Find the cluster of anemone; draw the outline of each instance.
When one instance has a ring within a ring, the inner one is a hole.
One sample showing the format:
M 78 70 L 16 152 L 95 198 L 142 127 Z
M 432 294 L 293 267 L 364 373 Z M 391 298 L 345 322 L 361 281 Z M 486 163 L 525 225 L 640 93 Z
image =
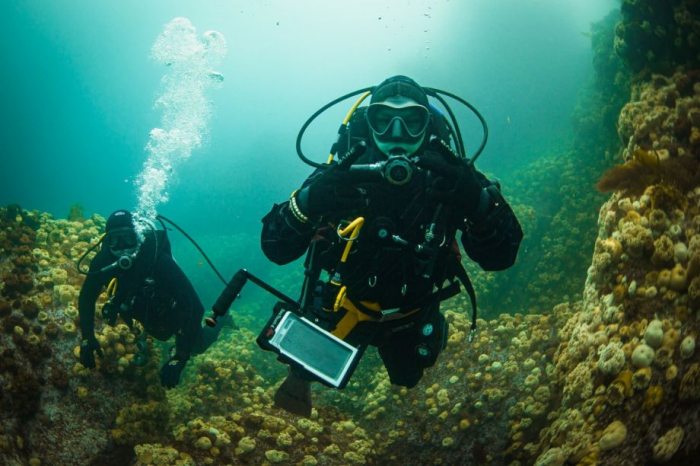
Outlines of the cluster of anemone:
M 683 441 L 692 450 L 691 440 L 683 433 L 697 428 L 697 411 L 692 409 L 678 413 L 672 406 L 699 400 L 700 371 L 695 346 L 699 328 L 695 314 L 700 303 L 700 188 L 671 169 L 678 160 L 688 159 L 690 163 L 700 136 L 700 86 L 685 88 L 687 76 L 680 72 L 669 78 L 658 76 L 636 88 L 635 99 L 620 114 L 619 132 L 627 143 L 623 156 L 628 158 L 643 151 L 656 154 L 658 175 L 645 189 L 634 191 L 621 186 L 600 211 L 599 233 L 584 293 L 584 310 L 572 317 L 562 332 L 563 343 L 556 353 L 556 377 L 563 386 L 562 412 L 544 432 L 539 459 L 542 465 L 556 457 L 568 461 L 600 461 L 667 462 L 676 455 Z M 661 421 L 666 428 L 649 430 L 643 426 Z M 688 129 L 682 124 L 680 134 L 678 120 L 689 121 Z
M 450 333 L 443 354 L 413 390 L 393 386 L 376 353 L 369 349 L 346 391 L 315 389 L 316 405 L 310 419 L 297 418 L 275 408 L 272 399 L 286 371 L 269 355 L 256 350 L 250 329 L 227 335 L 188 365 L 180 387 L 165 394 L 159 384 L 156 358 L 140 370 L 132 365 L 136 333 L 119 322 L 114 328 L 97 319 L 98 340 L 106 356 L 91 373 L 77 362 L 77 297 L 82 281 L 70 264 L 100 237 L 104 218 L 58 220 L 14 206 L 0 209 L 0 248 L 3 283 L 0 304 L 0 376 L 13 409 L 0 427 L 0 460 L 9 463 L 87 463 L 95 452 L 110 452 L 113 444 L 133 446 L 138 464 L 290 463 L 299 464 L 383 464 L 409 459 L 422 464 L 486 463 L 547 465 L 690 462 L 685 453 L 697 450 L 700 356 L 696 350 L 700 303 L 700 191 L 694 157 L 700 147 L 700 89 L 696 73 L 681 69 L 674 74 L 649 76 L 635 86 L 632 101 L 621 111 L 618 126 L 623 145 L 620 168 L 607 179 L 613 194 L 600 210 L 597 239 L 587 253 L 580 246 L 589 231 L 574 231 L 595 213 L 580 210 L 597 202 L 598 195 L 570 189 L 546 194 L 564 200 L 550 210 L 552 231 L 543 233 L 545 247 L 531 284 L 500 301 L 496 298 L 506 289 L 486 274 L 475 276 L 477 288 L 497 290 L 483 301 L 497 303 L 470 342 L 469 301 L 464 297 L 444 303 Z M 622 2 L 623 20 L 617 31 L 617 51 L 633 69 L 667 66 L 689 50 L 697 50 L 697 20 L 688 1 L 667 2 L 653 15 L 647 0 Z M 575 263 L 592 251 L 581 302 L 551 306 L 553 289 L 561 289 L 577 269 Z M 529 231 L 541 227 L 541 212 L 524 200 L 513 203 Z M 579 165 L 544 160 L 539 168 L 560 170 L 568 186 L 580 182 Z M 545 315 L 517 314 L 518 306 L 553 309 Z M 61 438 L 68 446 L 46 450 L 51 438 Z M 31 431 L 16 427 L 31 420 Z M 79 428 L 81 435 L 58 435 Z M 259 328 L 241 318 L 242 327 Z M 525 191 L 529 186 L 514 184 L 514 190 Z M 495 317 L 498 309 L 512 314 Z
M 139 443 L 152 442 L 156 442 L 160 440 L 167 440 L 163 427 L 168 422 L 169 414 L 169 410 L 166 403 L 153 400 L 147 403 L 135 403 L 120 410 L 118 415 L 114 422 L 115 426 L 111 431 L 111 435 L 116 443 L 124 445 L 134 445 Z
M 700 24 L 697 4 L 691 0 L 676 0 L 665 2 L 653 2 L 641 0 L 622 0 L 621 5 L 622 20 L 616 25 L 614 46 L 616 53 L 634 73 L 657 72 L 669 73 L 677 66 L 687 64 L 698 65 L 700 48 Z
M 150 375 L 152 369 L 157 363 L 151 355 L 153 351 L 151 339 L 147 339 L 145 343 L 149 349 L 144 351 L 143 356 L 148 357 L 148 366 L 142 369 L 142 363 L 135 364 L 134 359 L 140 352 L 137 346 L 142 331 L 140 327 L 131 328 L 123 323 L 119 323 L 114 326 L 106 325 L 95 335 L 104 356 L 96 359 L 96 369 L 106 374 L 112 375 L 116 374 L 128 376 L 135 375 L 142 377 L 146 377 Z M 76 361 L 72 370 L 73 374 L 82 378 L 86 377 L 91 373 L 79 362 L 80 346 L 75 346 L 73 351 Z M 71 307 L 66 311 L 71 313 Z M 72 311 L 77 314 L 77 309 Z
M 120 403 L 133 403 L 134 397 L 155 396 L 145 386 L 156 386 L 159 390 L 158 396 L 164 397 L 157 383 L 157 370 L 153 365 L 143 369 L 141 374 L 133 370 L 125 370 L 134 351 L 132 332 L 123 325 L 118 326 L 119 336 L 116 340 L 98 317 L 96 324 L 107 357 L 97 361 L 105 375 L 124 375 L 123 386 L 116 386 L 107 378 L 97 379 L 76 361 L 79 340 L 78 295 L 84 278 L 75 269 L 74 263 L 89 245 L 97 242 L 104 228 L 104 219 L 96 215 L 89 219 L 80 221 L 55 220 L 50 215 L 26 211 L 17 206 L 0 207 L 0 272 L 3 278 L 0 290 L 0 346 L 4 348 L 1 361 L 0 382 L 7 390 L 8 409 L 5 413 L 3 437 L 7 442 L 0 441 L 0 462 L 15 463 L 23 462 L 80 463 L 87 461 L 75 452 L 90 450 L 82 446 L 72 450 L 54 442 L 35 442 L 36 438 L 58 439 L 62 437 L 61 426 L 87 426 L 77 413 L 92 410 L 117 414 Z M 80 427 L 89 432 L 98 431 L 106 445 L 105 425 Z M 19 428 L 26 421 L 34 422 L 31 431 Z M 102 295 L 99 305 L 106 300 Z M 119 396 L 114 399 L 115 389 Z

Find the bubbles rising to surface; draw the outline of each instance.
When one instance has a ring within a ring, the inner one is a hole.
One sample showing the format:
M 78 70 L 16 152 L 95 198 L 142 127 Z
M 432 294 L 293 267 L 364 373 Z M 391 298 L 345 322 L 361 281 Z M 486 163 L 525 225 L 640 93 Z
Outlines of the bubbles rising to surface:
M 194 149 L 200 147 L 208 134 L 208 124 L 211 113 L 211 103 L 205 96 L 205 90 L 210 87 L 220 87 L 224 76 L 212 69 L 220 64 L 227 52 L 225 37 L 216 31 L 207 31 L 199 38 L 194 27 L 187 18 L 179 17 L 166 24 L 152 46 L 151 58 L 167 66 L 166 72 L 161 81 L 155 107 L 162 110 L 161 127 L 152 129 L 145 150 L 149 154 L 142 171 L 137 177 L 138 199 L 137 214 L 143 218 L 154 219 L 157 214 L 157 206 L 168 201 L 168 187 L 180 163 L 188 159 Z
M 165 25 L 164 29 L 158 37 L 152 47 L 151 52 L 152 58 L 159 62 L 168 66 L 185 61 L 198 53 L 198 49 L 202 49 L 203 45 L 197 38 L 195 29 L 187 18 L 180 17 L 174 19 L 169 23 Z
M 216 31 L 208 31 L 203 34 L 203 41 L 205 45 L 207 59 L 209 62 L 209 66 L 213 67 L 219 65 L 227 53 L 227 47 L 225 39 L 223 35 Z

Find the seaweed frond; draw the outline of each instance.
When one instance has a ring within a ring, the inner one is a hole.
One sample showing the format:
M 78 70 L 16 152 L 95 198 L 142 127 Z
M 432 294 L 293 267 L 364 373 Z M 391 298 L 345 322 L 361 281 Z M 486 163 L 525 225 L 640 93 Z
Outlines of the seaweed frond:
M 70 221 L 84 221 L 84 207 L 79 203 L 75 203 L 70 206 L 69 212 L 66 218 Z
M 630 195 L 641 195 L 647 187 L 658 184 L 667 187 L 674 187 L 682 195 L 700 185 L 700 163 L 695 157 L 685 156 L 671 156 L 663 160 L 659 158 L 657 151 L 647 151 L 637 148 L 631 155 L 630 159 L 624 164 L 615 166 L 603 174 L 596 186 L 600 192 L 615 191 L 621 191 L 623 196 Z M 675 207 L 679 205 L 677 199 L 677 193 L 668 191 L 664 195 L 663 203 L 669 200 Z
M 647 187 L 661 181 L 663 176 L 662 165 L 657 154 L 653 154 L 641 149 L 637 149 L 631 154 L 631 158 L 624 164 L 619 164 L 608 170 L 602 175 L 599 181 L 596 185 L 597 189 L 602 193 L 610 191 L 622 191 L 624 195 L 641 195 Z

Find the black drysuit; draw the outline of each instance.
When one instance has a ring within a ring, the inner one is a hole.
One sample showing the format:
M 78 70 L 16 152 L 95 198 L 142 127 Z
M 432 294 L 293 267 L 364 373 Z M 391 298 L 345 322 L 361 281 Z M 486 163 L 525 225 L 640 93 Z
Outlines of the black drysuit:
M 462 231 L 461 242 L 468 256 L 487 271 L 503 270 L 511 266 L 515 261 L 523 233 L 514 213 L 501 196 L 499 187 L 477 172 L 479 180 L 490 192 L 491 205 L 482 213 L 481 218 L 467 220 L 447 204 L 441 211 L 438 229 L 445 236 L 431 275 L 425 279 L 426 261 L 416 250 L 416 246 L 424 241 L 426 228 L 435 218 L 437 203 L 427 198 L 426 187 L 433 179 L 433 173 L 416 169 L 410 182 L 401 186 L 393 185 L 386 181 L 352 183 L 367 192 L 367 207 L 356 212 L 325 216 L 320 227 L 299 221 L 290 210 L 289 201 L 275 206 L 263 219 L 261 246 L 266 256 L 272 261 L 281 265 L 297 259 L 314 243 L 313 264 L 333 276 L 346 243 L 338 239 L 335 228 L 341 220 L 352 220 L 360 215 L 366 220 L 348 258 L 342 282 L 347 286 L 347 296 L 353 303 L 364 302 L 376 303 L 384 310 L 398 308 L 406 317 L 384 322 L 362 321 L 344 339 L 357 347 L 369 343 L 376 346 L 393 384 L 414 387 L 422 376 L 424 368 L 432 366 L 447 340 L 447 325 L 439 309 L 440 298 L 435 291 L 445 280 L 454 278 L 454 267 L 459 265 L 459 249 L 454 238 L 457 231 Z M 367 164 L 381 159 L 371 149 L 355 164 Z M 332 309 L 335 295 L 324 297 L 324 309 Z M 306 180 L 304 187 L 323 174 L 319 170 Z M 334 313 L 315 311 L 322 319 Z M 335 326 L 331 322 L 326 329 L 331 332 Z
M 173 258 L 169 241 L 163 231 L 145 232 L 145 239 L 131 269 L 125 270 L 115 267 L 102 271 L 116 260 L 107 247 L 103 247 L 91 262 L 90 269 L 79 296 L 79 309 L 81 330 L 83 338 L 91 338 L 94 334 L 94 325 L 95 303 L 100 294 L 113 278 L 117 278 L 117 289 L 114 301 L 116 306 L 126 305 L 126 310 L 121 311 L 124 320 L 131 318 L 141 322 L 147 332 L 158 340 L 166 340 L 175 334 L 176 338 L 177 359 L 187 360 L 191 355 L 201 353 L 215 340 L 216 336 L 212 329 L 202 327 L 201 322 L 204 311 L 203 305 L 190 282 Z

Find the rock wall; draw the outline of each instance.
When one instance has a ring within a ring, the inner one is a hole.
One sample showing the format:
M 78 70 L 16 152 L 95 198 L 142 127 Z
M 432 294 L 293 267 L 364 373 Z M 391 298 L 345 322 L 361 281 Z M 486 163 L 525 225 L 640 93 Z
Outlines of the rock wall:
M 648 80 L 640 79 L 634 88 L 631 100 L 620 113 L 617 129 L 626 146 L 620 155 L 624 163 L 608 171 L 601 179 L 601 185 L 615 192 L 600 210 L 598 237 L 584 292 L 583 309 L 569 320 L 561 335 L 563 342 L 555 354 L 555 384 L 562 389 L 562 404 L 552 424 L 541 431 L 539 447 L 542 453 L 536 464 L 560 464 L 564 461 L 609 464 L 640 464 L 655 463 L 691 464 L 699 448 L 700 412 L 700 361 L 695 349 L 699 323 L 698 310 L 700 291 L 700 87 L 697 71 L 681 67 L 670 76 L 652 74 Z
M 700 444 L 700 355 L 696 348 L 700 322 L 700 87 L 697 63 L 698 3 L 691 0 L 622 0 L 622 20 L 616 30 L 615 48 L 632 73 L 633 93 L 616 120 L 622 149 L 597 159 L 620 162 L 601 177 L 599 188 L 613 193 L 600 209 L 595 243 L 568 245 L 593 251 L 580 302 L 575 297 L 540 316 L 518 313 L 514 299 L 500 306 L 505 314 L 480 321 L 475 341 L 468 343 L 467 299 L 459 296 L 443 306 L 451 330 L 446 350 L 414 390 L 392 387 L 374 352 L 368 352 L 350 385 L 343 392 L 317 388 L 312 419 L 299 419 L 275 409 L 271 400 L 284 372 L 271 355 L 260 352 L 253 343 L 256 326 L 242 318 L 240 331 L 226 331 L 216 344 L 189 364 L 180 387 L 165 393 L 157 381 L 158 356 L 142 367 L 133 363 L 138 327 L 108 326 L 98 318 L 97 331 L 106 356 L 97 370 L 88 371 L 77 362 L 77 294 L 83 280 L 72 265 L 99 237 L 105 225 L 101 217 L 66 222 L 13 206 L 0 209 L 0 410 L 0 463 L 5 464 L 391 464 L 499 464 L 520 465 L 694 463 Z M 580 134 L 595 134 L 595 118 L 584 117 Z M 602 122 L 607 121 L 615 102 L 600 109 Z M 621 78 L 620 70 L 602 66 L 610 72 L 598 74 Z M 565 274 L 547 282 L 556 287 Z

